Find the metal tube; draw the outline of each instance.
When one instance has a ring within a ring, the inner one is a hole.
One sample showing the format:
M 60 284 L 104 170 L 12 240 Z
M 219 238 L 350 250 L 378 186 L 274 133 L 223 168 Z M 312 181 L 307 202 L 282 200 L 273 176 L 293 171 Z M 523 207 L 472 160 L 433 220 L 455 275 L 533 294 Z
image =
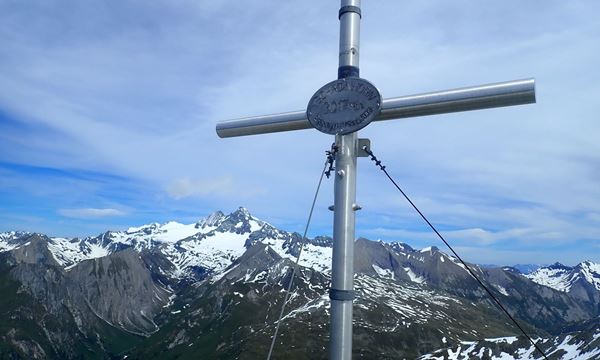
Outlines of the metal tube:
M 383 100 L 381 114 L 373 121 L 377 121 L 456 112 L 517 105 L 535 103 L 535 79 L 525 79 L 442 91 L 385 99 Z M 307 118 L 305 110 L 293 112 L 245 118 L 218 123 L 216 127 L 217 134 L 222 138 L 312 128 Z
M 535 103 L 535 79 L 526 79 L 456 89 L 387 99 L 383 100 L 381 113 L 374 121 L 448 113 L 456 112 Z
M 352 298 L 342 298 L 332 294 L 338 291 L 353 294 L 355 228 L 356 177 L 357 155 L 357 132 L 344 135 L 336 135 L 337 150 L 335 162 L 334 201 L 334 217 L 331 290 L 330 294 L 331 304 L 329 353 L 331 360 L 352 360 L 352 333 L 353 303 Z M 340 32 L 338 77 L 359 76 L 360 0 L 341 0 L 340 17 Z
M 334 192 L 334 217 L 331 288 L 336 290 L 353 291 L 355 227 L 356 181 L 357 163 L 357 132 L 349 134 L 336 136 L 336 143 L 338 149 L 336 154 Z M 350 360 L 352 353 L 352 328 L 353 304 L 352 300 L 337 300 L 331 299 L 330 360 Z
M 349 11 L 340 15 L 340 31 L 339 54 L 339 66 L 352 66 L 358 68 L 359 66 L 360 44 L 360 22 L 361 16 L 357 12 Z M 342 0 L 341 5 L 341 10 L 345 7 L 355 7 L 360 9 L 360 0 Z
M 218 136 L 222 138 L 242 136 L 296 130 L 307 129 L 312 127 L 307 119 L 306 110 L 267 115 L 243 118 L 225 121 L 217 124 L 216 129 Z

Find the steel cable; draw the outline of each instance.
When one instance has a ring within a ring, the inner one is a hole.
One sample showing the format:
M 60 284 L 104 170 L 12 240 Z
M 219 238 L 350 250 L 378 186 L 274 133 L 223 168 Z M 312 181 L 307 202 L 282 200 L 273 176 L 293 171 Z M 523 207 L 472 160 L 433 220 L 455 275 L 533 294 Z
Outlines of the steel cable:
M 284 299 L 274 333 L 267 358 L 267 360 L 271 359 L 272 354 L 280 326 L 286 306 L 290 296 L 294 278 L 298 268 L 300 259 L 305 242 L 307 234 L 313 213 L 320 188 L 328 166 L 330 161 L 331 153 L 328 151 L 328 157 L 325 163 L 319 179 L 312 203 L 307 221 L 301 241 L 299 250 L 292 272 L 290 281 L 288 285 Z M 334 148 L 331 152 L 335 152 Z
M 367 147 L 363 147 L 363 149 L 383 172 L 396 188 L 410 204 L 427 224 L 450 250 L 454 255 L 462 264 L 469 273 L 479 284 L 495 302 L 495 303 L 507 316 L 542 356 L 547 360 L 549 359 L 544 352 L 526 332 L 502 304 L 499 300 L 479 278 L 471 269 L 439 232 L 400 187 L 387 171 L 385 166 L 383 166 L 381 162 Z

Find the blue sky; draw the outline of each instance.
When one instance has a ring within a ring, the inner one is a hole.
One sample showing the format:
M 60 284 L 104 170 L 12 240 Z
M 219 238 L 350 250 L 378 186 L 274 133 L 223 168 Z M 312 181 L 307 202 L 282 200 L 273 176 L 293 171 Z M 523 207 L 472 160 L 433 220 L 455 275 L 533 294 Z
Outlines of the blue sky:
M 287 230 L 301 231 L 331 137 L 311 130 L 222 140 L 214 133 L 215 122 L 231 118 L 303 109 L 314 91 L 337 76 L 338 5 L 336 1 L 283 2 L 258 0 L 250 5 L 232 1 L 180 1 L 51 1 L 41 2 L 3 1 L 0 7 L 0 231 L 21 229 L 59 236 L 84 236 L 146 223 L 173 220 L 189 223 L 218 209 L 228 212 L 245 205 L 254 215 Z M 457 1 L 449 2 L 364 0 L 361 39 L 361 75 L 377 85 L 384 98 L 529 77 L 536 77 L 538 104 L 371 124 L 359 134 L 371 139 L 374 151 L 420 207 L 469 261 L 501 264 L 600 261 L 600 71 L 599 23 L 600 3 L 589 1 Z M 363 207 L 357 217 L 357 235 L 375 239 L 404 241 L 416 247 L 441 245 L 372 164 L 362 158 L 359 163 L 358 200 Z M 332 182 L 324 184 L 311 234 L 331 234 Z

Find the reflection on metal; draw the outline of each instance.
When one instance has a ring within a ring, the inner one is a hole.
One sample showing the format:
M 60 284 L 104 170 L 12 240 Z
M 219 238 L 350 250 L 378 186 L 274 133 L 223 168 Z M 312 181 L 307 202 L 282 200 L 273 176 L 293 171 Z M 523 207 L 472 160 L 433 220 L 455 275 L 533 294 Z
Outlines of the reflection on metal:
M 383 100 L 380 114 L 372 121 L 377 121 L 456 112 L 525 104 L 535 103 L 535 79 L 525 79 L 435 92 L 385 99 Z M 312 128 L 304 110 L 285 113 L 252 117 L 226 121 L 217 124 L 216 129 L 218 136 L 222 138 L 305 129 Z
M 463 88 L 394 98 L 384 100 L 382 111 L 375 121 L 420 116 L 457 112 L 535 103 L 535 79 L 525 79 Z
M 306 114 L 311 125 L 321 132 L 332 135 L 346 134 L 360 130 L 369 124 L 380 113 L 382 100 L 381 95 L 375 86 L 368 81 L 360 78 L 349 77 L 330 82 L 319 89 L 311 98 L 308 105 Z

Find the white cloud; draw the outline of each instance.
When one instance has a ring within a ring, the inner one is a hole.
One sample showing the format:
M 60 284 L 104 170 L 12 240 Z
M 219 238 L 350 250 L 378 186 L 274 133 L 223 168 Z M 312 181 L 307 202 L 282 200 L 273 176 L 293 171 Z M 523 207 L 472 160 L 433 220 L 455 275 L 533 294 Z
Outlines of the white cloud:
M 235 189 L 234 180 L 230 177 L 224 177 L 215 179 L 205 180 L 197 179 L 193 180 L 187 177 L 185 178 L 181 178 L 174 181 L 167 187 L 167 191 L 170 196 L 176 199 L 180 199 L 188 197 L 199 197 L 219 195 L 229 195 L 233 193 Z
M 109 217 L 124 216 L 128 213 L 121 210 L 110 208 L 74 208 L 72 209 L 59 209 L 58 212 L 62 216 L 74 218 L 100 218 Z
M 224 197 L 237 199 L 238 201 L 260 195 L 264 195 L 267 191 L 262 187 L 253 187 L 246 184 L 238 184 L 230 175 L 211 179 L 193 179 L 186 177 L 177 179 L 171 182 L 166 188 L 167 193 L 173 198 L 177 200 L 185 198 L 191 198 Z

